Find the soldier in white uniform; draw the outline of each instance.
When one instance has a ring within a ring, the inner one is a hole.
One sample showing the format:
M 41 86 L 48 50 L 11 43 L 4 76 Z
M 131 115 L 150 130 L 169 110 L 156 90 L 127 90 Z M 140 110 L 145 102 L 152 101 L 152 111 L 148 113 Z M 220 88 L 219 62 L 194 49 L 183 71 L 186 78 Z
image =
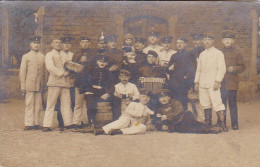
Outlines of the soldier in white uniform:
M 45 56 L 40 52 L 39 51 L 40 41 L 41 37 L 39 36 L 35 36 L 30 38 L 30 45 L 31 49 L 27 54 L 23 55 L 21 63 L 19 77 L 21 84 L 21 90 L 24 95 L 25 93 L 25 121 L 24 119 L 25 126 L 24 130 L 40 129 L 39 122 L 40 111 L 42 110 L 42 101 L 41 92 L 43 91 L 44 85 L 44 79 L 46 74 L 45 71 L 45 62 L 44 64 Z
M 161 39 L 163 49 L 159 52 L 158 56 L 159 66 L 164 67 L 168 67 L 169 62 L 173 54 L 177 53 L 176 52 L 175 50 L 171 49 L 171 45 L 173 37 L 169 36 L 165 37 Z
M 72 126 L 72 111 L 71 107 L 70 90 L 71 86 L 70 81 L 69 72 L 64 69 L 64 64 L 68 59 L 67 55 L 60 53 L 62 44 L 60 38 L 58 38 L 53 40 L 51 45 L 54 49 L 46 54 L 45 62 L 47 69 L 50 73 L 47 84 L 48 88 L 47 106 L 46 109 L 43 124 L 43 129 L 42 129 L 44 132 L 51 131 L 51 127 L 53 122 L 54 110 L 55 106 L 57 102 L 57 98 L 60 97 L 61 105 L 61 111 L 64 123 L 64 125 L 66 129 L 70 129 Z
M 146 54 L 148 54 L 149 49 L 150 50 L 155 51 L 158 55 L 159 53 L 163 48 L 163 47 L 158 45 L 157 42 L 158 44 L 158 38 L 160 34 L 159 33 L 156 29 L 152 28 L 151 29 L 149 32 L 148 39 L 149 45 L 145 48 L 144 48 L 143 52 Z
M 140 102 L 131 102 L 128 106 L 125 111 L 120 117 L 119 119 L 111 123 L 104 126 L 102 130 L 98 129 L 95 130 L 95 135 L 101 134 L 103 133 L 111 135 L 122 134 L 128 135 L 133 134 L 138 134 L 145 133 L 147 129 L 146 125 L 151 125 L 151 121 L 150 116 L 154 114 L 154 112 L 150 110 L 147 106 L 148 103 L 150 99 L 150 92 L 144 88 L 143 88 L 139 90 L 140 94 L 139 98 Z
M 223 131 L 227 131 L 227 127 L 224 123 L 224 113 L 225 107 L 222 101 L 220 91 L 220 86 L 226 72 L 226 68 L 225 63 L 224 54 L 219 50 L 214 47 L 214 37 L 211 33 L 204 34 L 203 42 L 206 49 L 200 54 L 196 72 L 195 79 L 195 90 L 199 91 L 199 99 L 201 104 L 204 109 L 205 115 L 205 120 L 206 124 L 211 126 L 212 124 L 211 119 L 212 121 L 212 106 L 218 117 L 220 121 L 220 125 Z

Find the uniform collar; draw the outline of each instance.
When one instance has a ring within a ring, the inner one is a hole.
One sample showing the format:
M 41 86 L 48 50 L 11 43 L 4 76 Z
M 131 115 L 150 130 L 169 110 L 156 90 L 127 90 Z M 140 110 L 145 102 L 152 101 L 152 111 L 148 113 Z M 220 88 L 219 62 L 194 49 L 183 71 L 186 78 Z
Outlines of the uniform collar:
M 55 49 L 51 50 L 57 54 L 59 54 L 59 51 Z
M 37 54 L 39 51 L 30 50 L 30 53 Z
M 204 50 L 210 51 L 215 49 L 215 47 L 213 46 L 211 47 L 207 49 L 207 48 Z

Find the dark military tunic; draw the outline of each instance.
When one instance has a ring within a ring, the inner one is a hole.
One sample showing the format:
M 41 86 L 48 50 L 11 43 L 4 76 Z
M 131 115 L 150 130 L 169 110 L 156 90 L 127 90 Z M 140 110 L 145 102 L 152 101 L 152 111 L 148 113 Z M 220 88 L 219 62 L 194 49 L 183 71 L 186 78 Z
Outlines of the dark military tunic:
M 149 64 L 148 64 L 144 66 L 139 69 L 139 73 L 140 77 L 154 77 L 163 78 L 167 78 L 164 68 L 158 66 L 154 64 L 153 65 Z
M 139 68 L 145 65 L 146 65 L 147 61 L 147 55 L 141 51 L 137 51 L 136 49 L 135 53 L 136 55 L 135 60 Z

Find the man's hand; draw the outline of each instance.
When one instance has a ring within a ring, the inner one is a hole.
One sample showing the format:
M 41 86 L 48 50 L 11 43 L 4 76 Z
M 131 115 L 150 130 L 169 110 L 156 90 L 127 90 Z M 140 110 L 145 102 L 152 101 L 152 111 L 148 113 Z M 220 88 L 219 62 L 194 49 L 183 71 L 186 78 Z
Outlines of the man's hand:
M 214 89 L 215 91 L 219 89 L 220 87 L 220 83 L 216 81 L 215 80 Z
M 67 76 L 71 74 L 67 71 L 64 71 L 62 75 L 62 76 L 66 77 Z
M 106 92 L 105 94 L 100 97 L 104 100 L 107 100 L 109 96 L 108 92 L 107 94 Z
M 162 129 L 163 131 L 167 131 L 168 130 L 168 126 L 166 125 L 162 125 Z
M 102 89 L 102 87 L 97 85 L 93 85 L 93 88 L 98 89 Z
M 119 68 L 118 67 L 117 65 L 114 65 L 110 67 L 109 70 L 110 71 L 115 71 Z
M 199 83 L 195 83 L 194 89 L 196 90 L 194 91 L 199 91 Z
M 162 115 L 161 119 L 162 121 L 167 120 L 167 116 L 166 115 Z
M 234 71 L 234 67 L 232 66 L 231 66 L 227 68 L 227 70 L 230 74 L 231 73 Z
M 174 69 L 174 65 L 175 64 L 171 65 L 168 69 L 171 71 L 175 70 Z
M 87 61 L 87 57 L 86 56 L 82 56 L 80 59 L 80 62 L 86 62 Z

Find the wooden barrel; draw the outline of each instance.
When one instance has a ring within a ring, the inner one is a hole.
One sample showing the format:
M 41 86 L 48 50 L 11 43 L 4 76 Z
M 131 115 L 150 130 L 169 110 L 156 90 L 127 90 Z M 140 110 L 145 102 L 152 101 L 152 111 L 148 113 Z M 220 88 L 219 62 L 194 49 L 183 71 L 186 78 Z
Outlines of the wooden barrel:
M 99 128 L 100 128 L 105 125 L 111 122 L 112 122 L 113 115 L 112 113 L 112 109 L 109 102 L 98 102 L 97 105 L 96 123 L 96 127 Z

